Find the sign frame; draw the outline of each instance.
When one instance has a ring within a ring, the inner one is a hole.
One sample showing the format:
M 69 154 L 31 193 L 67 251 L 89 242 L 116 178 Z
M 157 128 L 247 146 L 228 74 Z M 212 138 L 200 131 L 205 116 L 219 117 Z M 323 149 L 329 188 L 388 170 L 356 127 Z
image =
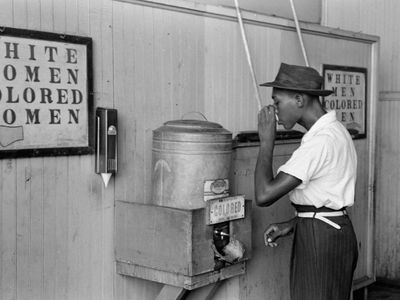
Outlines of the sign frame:
M 0 146 L 0 159 L 5 158 L 31 157 L 48 156 L 77 155 L 93 154 L 95 146 L 95 137 L 93 93 L 93 83 L 92 38 L 88 37 L 40 31 L 22 29 L 6 27 L 0 27 L 0 37 L 7 36 L 14 38 L 24 38 L 36 41 L 42 41 L 57 42 L 65 44 L 76 44 L 81 45 L 86 48 L 86 63 L 83 64 L 86 68 L 86 93 L 83 97 L 83 101 L 86 101 L 87 115 L 87 124 L 85 124 L 87 131 L 87 137 L 82 145 L 83 146 L 61 146 L 53 145 L 41 148 L 35 148 L 7 149 L 3 150 Z M 15 127 L 13 126 L 2 126 L 5 127 Z
M 362 77 L 364 85 L 363 92 L 364 94 L 362 98 L 358 99 L 350 99 L 350 101 L 357 101 L 351 103 L 356 103 L 355 106 L 360 105 L 364 105 L 361 109 L 363 113 L 363 119 L 360 120 L 360 123 L 363 127 L 360 133 L 356 128 L 348 128 L 352 126 L 348 126 L 338 118 L 347 129 L 351 135 L 352 139 L 361 139 L 366 138 L 367 128 L 367 121 L 368 91 L 368 72 L 367 68 L 362 67 L 346 66 L 339 65 L 323 64 L 322 69 L 323 83 L 324 89 L 330 89 L 327 83 L 328 78 L 326 74 L 329 71 L 337 72 L 338 70 L 343 75 L 350 75 L 350 72 L 353 76 L 357 74 Z M 326 98 L 329 98 L 331 96 L 322 97 L 322 103 L 325 108 Z M 346 88 L 350 87 L 354 87 L 356 85 L 352 85 L 348 81 L 346 84 Z M 358 123 L 352 122 L 357 127 Z

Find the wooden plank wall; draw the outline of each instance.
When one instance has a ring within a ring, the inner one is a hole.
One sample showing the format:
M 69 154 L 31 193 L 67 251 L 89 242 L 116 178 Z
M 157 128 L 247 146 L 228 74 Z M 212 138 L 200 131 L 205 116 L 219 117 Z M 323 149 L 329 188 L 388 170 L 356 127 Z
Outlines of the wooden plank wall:
M 237 22 L 126 3 L 114 3 L 114 15 L 120 17 L 114 21 L 114 45 L 123 45 L 127 42 L 130 47 L 114 47 L 115 69 L 115 106 L 120 111 L 120 122 L 130 125 L 123 128 L 122 165 L 116 184 L 116 200 L 150 202 L 151 175 L 148 168 L 151 164 L 151 130 L 161 125 L 164 121 L 180 118 L 185 111 L 200 110 L 209 120 L 220 123 L 235 134 L 239 131 L 256 129 L 257 106 L 239 32 Z M 257 24 L 248 24 L 246 27 L 254 62 L 256 75 L 260 82 L 273 79 L 281 61 L 303 64 L 296 33 Z M 312 66 L 321 69 L 323 63 L 370 67 L 371 55 L 370 45 L 345 39 L 329 38 L 307 34 L 305 40 Z M 355 141 L 359 156 L 359 175 L 357 207 L 352 212 L 362 249 L 356 277 L 370 276 L 371 258 L 368 251 L 368 234 L 371 228 L 367 226 L 368 204 L 368 155 L 369 131 L 367 139 Z M 280 299 L 287 285 L 282 284 L 281 289 L 268 289 L 262 283 L 244 286 L 236 278 L 226 282 L 218 292 L 215 299 L 238 299 L 239 295 L 244 299 L 258 299 L 267 294 L 270 299 Z M 161 288 L 155 284 L 146 283 L 139 279 L 121 280 L 117 277 L 116 293 L 124 292 L 123 296 L 140 294 L 143 300 L 149 298 Z M 271 103 L 269 89 L 261 89 L 263 104 Z M 262 282 L 265 277 L 264 270 L 257 269 L 257 275 Z M 252 265 L 259 263 L 264 255 L 252 258 Z M 254 220 L 255 227 L 263 222 Z
M 5 159 L 0 160 L 0 299 L 113 299 L 115 271 L 113 246 L 114 190 L 113 184 L 105 191 L 100 178 L 94 174 L 94 156 L 81 156 Z M 111 44 L 112 36 L 112 2 L 108 0 L 40 0 L 36 1 L 24 0 L 15 1 L 3 0 L 0 4 L 0 26 L 55 32 L 93 37 L 94 43 L 94 99 L 97 106 L 113 106 L 113 61 Z
M 399 50 L 400 40 L 398 32 L 398 16 L 400 12 L 400 2 L 395 0 L 381 1 L 368 0 L 364 1 L 354 0 L 342 0 L 338 1 L 325 1 L 324 25 L 355 31 L 359 31 L 380 36 L 379 83 L 380 94 L 377 113 L 377 146 L 376 169 L 376 236 L 376 257 L 377 267 L 376 272 L 378 277 L 396 280 L 400 280 L 400 204 L 399 200 L 400 194 L 400 175 L 398 165 L 400 154 L 400 137 L 399 133 L 400 123 L 400 76 L 399 72 L 400 64 Z
M 81 156 L 5 159 L 0 161 L 0 299 L 154 299 L 163 286 L 159 284 L 116 275 L 114 257 L 114 199 L 146 203 L 150 202 L 151 176 L 151 132 L 165 121 L 180 118 L 188 111 L 201 111 L 211 121 L 218 122 L 235 134 L 242 130 L 255 130 L 257 107 L 236 22 L 110 0 L 1 0 L 0 5 L 0 25 L 5 26 L 93 37 L 94 95 L 95 106 L 114 107 L 118 109 L 120 134 L 119 143 L 119 173 L 112 179 L 108 188 L 104 189 L 101 178 L 94 173 L 94 156 Z M 270 80 L 275 74 L 281 60 L 293 63 L 302 63 L 295 33 L 253 24 L 248 26 L 248 36 L 259 81 Z M 223 300 L 234 299 L 240 293 L 236 278 L 225 283 L 219 290 L 216 298 Z M 322 62 L 333 63 L 337 60 L 326 61 L 319 57 L 320 49 L 315 46 L 311 62 L 317 66 Z M 360 65 L 366 64 L 365 49 L 349 44 L 361 53 L 355 60 Z M 333 57 L 342 63 L 350 62 L 351 58 L 338 54 Z M 262 95 L 264 104 L 268 103 L 270 90 L 264 88 Z M 307 45 L 314 45 L 314 37 L 307 37 Z

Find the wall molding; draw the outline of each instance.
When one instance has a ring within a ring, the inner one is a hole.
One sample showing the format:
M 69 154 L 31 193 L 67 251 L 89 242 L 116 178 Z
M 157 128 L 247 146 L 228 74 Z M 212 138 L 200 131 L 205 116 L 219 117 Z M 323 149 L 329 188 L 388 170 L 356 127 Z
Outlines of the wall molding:
M 129 3 L 163 9 L 204 16 L 233 21 L 237 23 L 237 17 L 235 7 L 208 5 L 197 3 L 194 1 L 172 0 L 114 0 L 112 1 Z M 378 36 L 328 27 L 310 23 L 303 22 L 299 22 L 302 30 L 303 34 L 310 34 L 355 41 L 369 44 L 379 42 L 379 38 Z M 242 8 L 242 18 L 244 23 L 290 31 L 296 31 L 295 23 L 289 19 L 281 18 L 244 10 Z
M 400 101 L 400 91 L 380 91 L 379 96 L 379 101 Z

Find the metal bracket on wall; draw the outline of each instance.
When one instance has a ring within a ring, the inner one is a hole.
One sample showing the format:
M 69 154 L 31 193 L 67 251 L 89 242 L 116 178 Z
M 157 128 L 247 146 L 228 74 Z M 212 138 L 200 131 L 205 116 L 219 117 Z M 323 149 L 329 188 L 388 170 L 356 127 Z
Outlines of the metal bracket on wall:
M 188 290 L 181 287 L 177 287 L 169 285 L 164 285 L 157 297 L 156 300 L 211 300 L 223 282 L 224 281 L 217 281 L 217 282 L 192 290 Z

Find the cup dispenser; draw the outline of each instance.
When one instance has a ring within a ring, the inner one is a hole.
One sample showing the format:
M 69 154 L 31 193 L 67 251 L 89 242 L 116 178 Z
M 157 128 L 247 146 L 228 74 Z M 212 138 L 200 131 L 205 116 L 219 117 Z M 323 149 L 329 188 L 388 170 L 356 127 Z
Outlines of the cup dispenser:
M 118 134 L 117 113 L 116 109 L 98 107 L 96 110 L 96 149 L 95 172 L 101 175 L 105 185 L 107 187 L 110 177 L 117 172 L 117 160 L 118 148 L 117 138 Z

